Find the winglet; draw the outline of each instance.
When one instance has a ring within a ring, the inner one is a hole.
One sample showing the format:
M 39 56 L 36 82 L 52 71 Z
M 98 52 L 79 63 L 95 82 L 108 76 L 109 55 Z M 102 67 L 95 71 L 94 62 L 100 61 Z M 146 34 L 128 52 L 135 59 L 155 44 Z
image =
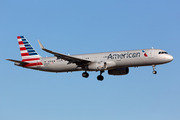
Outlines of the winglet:
M 39 46 L 40 44 L 41 49 L 44 49 L 44 47 L 40 41 L 38 39 Z

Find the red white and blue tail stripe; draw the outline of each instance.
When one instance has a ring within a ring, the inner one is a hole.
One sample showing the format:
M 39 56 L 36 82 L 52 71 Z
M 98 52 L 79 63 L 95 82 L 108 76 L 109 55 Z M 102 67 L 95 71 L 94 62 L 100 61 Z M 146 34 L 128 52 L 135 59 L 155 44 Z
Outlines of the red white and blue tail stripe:
M 24 62 L 28 62 L 31 64 L 28 64 L 24 67 L 33 66 L 42 65 L 42 63 L 40 61 L 40 57 L 41 57 L 31 45 L 28 41 L 24 36 L 17 36 L 19 46 L 21 54 L 22 60 Z

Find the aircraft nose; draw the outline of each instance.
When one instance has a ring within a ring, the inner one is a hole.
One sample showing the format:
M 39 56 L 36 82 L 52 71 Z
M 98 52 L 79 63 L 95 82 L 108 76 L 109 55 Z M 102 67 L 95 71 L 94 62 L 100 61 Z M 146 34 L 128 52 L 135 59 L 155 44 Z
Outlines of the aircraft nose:
M 173 56 L 172 55 L 168 55 L 166 58 L 169 62 L 173 60 Z

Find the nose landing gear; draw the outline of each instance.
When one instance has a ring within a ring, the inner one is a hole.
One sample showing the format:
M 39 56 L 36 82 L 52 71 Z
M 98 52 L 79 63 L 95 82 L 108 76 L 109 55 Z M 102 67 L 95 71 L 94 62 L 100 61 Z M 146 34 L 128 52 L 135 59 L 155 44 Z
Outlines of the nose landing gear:
M 157 65 L 152 65 L 153 69 L 153 74 L 157 74 L 157 71 L 155 71 L 155 66 Z

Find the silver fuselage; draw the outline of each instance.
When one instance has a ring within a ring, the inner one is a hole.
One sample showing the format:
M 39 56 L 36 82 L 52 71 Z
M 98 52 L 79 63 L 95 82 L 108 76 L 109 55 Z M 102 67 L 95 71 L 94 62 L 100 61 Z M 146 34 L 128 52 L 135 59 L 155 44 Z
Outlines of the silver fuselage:
M 117 68 L 131 67 L 146 66 L 163 64 L 167 63 L 173 60 L 173 56 L 170 55 L 166 53 L 167 54 L 161 54 L 158 52 L 165 52 L 164 50 L 158 49 L 143 49 L 146 52 L 144 53 L 143 54 L 142 49 L 139 50 L 121 51 L 113 52 L 95 53 L 91 54 L 87 54 L 71 55 L 74 57 L 92 61 L 92 63 L 95 62 L 103 62 L 110 63 L 112 64 L 105 69 L 105 70 L 109 70 Z M 41 61 L 43 65 L 27 67 L 29 68 L 43 71 L 52 72 L 68 72 L 79 71 L 83 71 L 85 70 L 84 68 L 79 66 L 74 63 L 70 63 L 70 64 L 66 61 L 62 59 L 58 59 L 57 57 L 41 57 L 40 60 Z M 94 70 L 86 69 L 86 71 L 97 71 L 99 70 Z

